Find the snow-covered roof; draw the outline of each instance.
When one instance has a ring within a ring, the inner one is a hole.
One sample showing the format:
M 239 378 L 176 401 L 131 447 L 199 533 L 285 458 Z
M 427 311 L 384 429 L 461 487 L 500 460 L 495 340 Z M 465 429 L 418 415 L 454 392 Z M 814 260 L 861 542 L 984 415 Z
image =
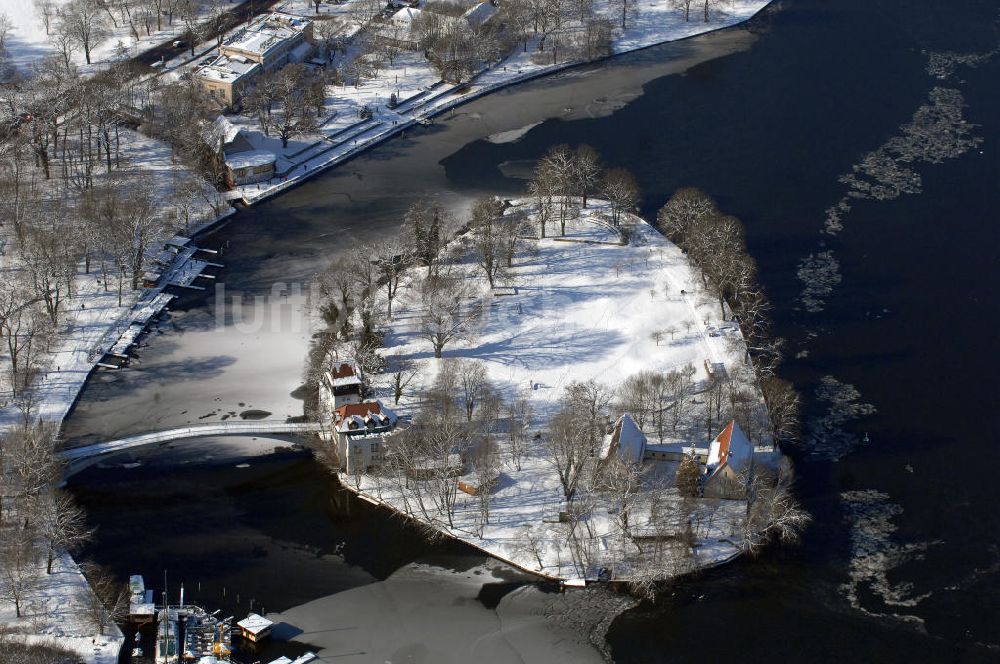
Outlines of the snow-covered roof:
M 234 170 L 242 168 L 262 166 L 273 164 L 276 160 L 275 154 L 269 151 L 263 150 L 253 150 L 226 155 L 226 163 L 230 168 Z
M 754 448 L 740 427 L 734 421 L 730 421 L 720 434 L 713 440 L 709 447 L 709 453 L 706 466 L 711 473 L 717 472 L 722 467 L 728 465 L 738 472 L 742 470 L 752 459 Z
M 420 9 L 411 7 L 403 7 L 403 8 L 394 13 L 390 19 L 395 25 L 402 26 L 410 26 L 414 21 L 424 13 Z
M 468 9 L 463 15 L 463 19 L 464 17 L 471 27 L 476 28 L 484 24 L 494 16 L 498 9 L 489 2 L 482 2 Z
M 334 367 L 329 371 L 324 373 L 324 377 L 327 383 L 331 387 L 343 387 L 357 385 L 361 385 L 362 382 L 355 369 L 350 363 L 342 363 L 338 366 Z
M 260 64 L 239 56 L 231 56 L 221 55 L 210 63 L 201 67 L 195 72 L 195 76 L 210 81 L 228 83 L 232 84 L 255 73 L 260 68 Z
M 269 664 L 306 664 L 316 659 L 317 655 L 312 652 L 307 652 L 293 660 L 290 659 L 286 656 L 282 656 L 268 663 Z
M 312 23 L 308 19 L 279 12 L 273 12 L 254 19 L 248 26 L 231 37 L 223 46 L 224 50 L 236 50 L 257 56 L 263 57 L 283 42 L 303 32 Z
M 251 613 L 245 618 L 237 622 L 237 626 L 246 631 L 254 634 L 258 634 L 272 626 L 273 622 L 255 613 Z
M 394 426 L 397 420 L 395 413 L 379 401 L 354 404 L 346 404 L 334 410 L 335 427 L 337 431 L 341 433 L 362 432 L 374 429 L 381 429 Z
M 238 135 L 242 129 L 228 120 L 225 116 L 220 114 L 213 122 L 212 126 L 212 130 L 215 136 L 223 141 L 223 143 L 231 143 Z
M 647 440 L 645 436 L 629 413 L 625 413 L 616 422 L 610 433 L 603 438 L 599 459 L 606 460 L 615 450 L 623 460 L 632 463 L 637 463 L 642 460 Z

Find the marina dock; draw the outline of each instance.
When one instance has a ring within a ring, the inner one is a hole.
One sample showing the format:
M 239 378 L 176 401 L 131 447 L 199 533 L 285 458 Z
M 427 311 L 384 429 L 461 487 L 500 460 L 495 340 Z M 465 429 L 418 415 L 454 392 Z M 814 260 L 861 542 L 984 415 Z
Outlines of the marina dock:
M 154 319 L 164 310 L 175 295 L 164 292 L 169 287 L 197 290 L 205 290 L 205 286 L 194 283 L 198 280 L 214 280 L 214 275 L 204 273 L 209 268 L 222 268 L 221 264 L 201 258 L 195 258 L 196 254 L 217 254 L 215 250 L 203 249 L 192 245 L 190 238 L 176 236 L 165 243 L 162 250 L 152 259 L 152 267 L 143 274 L 143 283 L 146 291 L 130 315 L 121 321 L 105 338 L 97 365 L 107 369 L 118 369 L 129 365 L 131 352 Z

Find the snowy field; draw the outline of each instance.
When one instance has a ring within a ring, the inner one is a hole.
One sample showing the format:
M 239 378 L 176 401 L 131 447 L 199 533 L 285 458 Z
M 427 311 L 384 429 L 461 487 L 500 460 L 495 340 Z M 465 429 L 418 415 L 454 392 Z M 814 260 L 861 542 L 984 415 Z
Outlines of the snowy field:
M 100 635 L 87 616 L 91 589 L 72 558 L 64 554 L 54 561 L 52 574 L 45 574 L 44 561 L 40 561 L 39 585 L 30 593 L 20 619 L 16 617 L 13 602 L 0 602 L 0 627 L 22 637 L 27 643 L 47 644 L 72 651 L 91 664 L 116 664 L 124 638 L 117 625 L 112 624 L 105 629 L 105 634 Z M 0 653 L 0 661 L 7 662 Z
M 528 396 L 535 413 L 530 432 L 542 431 L 569 382 L 593 380 L 613 389 L 631 375 L 643 370 L 668 371 L 693 365 L 696 385 L 707 379 L 706 362 L 734 369 L 743 364 L 744 345 L 736 324 L 722 321 L 716 299 L 705 292 L 683 253 L 638 217 L 631 244 L 620 246 L 617 232 L 603 220 L 607 205 L 594 201 L 577 222 L 568 224 L 567 235 L 540 240 L 536 249 L 520 249 L 510 279 L 513 295 L 492 295 L 477 265 L 467 262 L 458 267 L 479 289 L 488 313 L 468 339 L 446 347 L 442 358 L 465 358 L 484 361 L 491 383 L 507 397 Z M 566 524 L 553 523 L 563 502 L 562 488 L 540 442 L 533 442 L 520 471 L 505 466 L 490 508 L 490 522 L 480 534 L 478 499 L 460 492 L 453 527 L 437 523 L 456 537 L 527 570 L 565 579 L 580 576 L 564 546 Z M 420 404 L 412 397 L 431 385 L 442 361 L 434 359 L 431 344 L 419 334 L 422 306 L 415 288 L 405 283 L 394 306 L 394 320 L 388 324 L 385 353 L 414 361 L 420 367 L 417 381 L 395 408 L 402 414 L 417 415 Z M 743 501 L 698 500 L 691 513 L 696 539 L 694 563 L 699 566 L 718 564 L 739 554 L 739 547 L 730 541 L 747 506 Z M 344 483 L 402 512 L 407 510 L 394 484 L 372 477 L 344 476 Z M 645 461 L 652 476 L 661 479 L 667 510 L 680 516 L 682 500 L 673 485 L 675 462 Z M 603 552 L 611 552 L 618 543 L 614 517 L 599 508 L 590 520 Z M 650 443 L 684 443 L 706 448 L 711 436 L 690 420 L 672 437 L 658 442 L 647 429 Z M 542 564 L 524 546 L 531 538 L 545 543 Z M 384 403 L 392 404 L 390 386 L 374 381 Z M 638 530 L 649 523 L 639 510 L 632 525 Z M 558 234 L 558 226 L 550 226 L 549 234 Z
M 87 65 L 83 50 L 78 48 L 72 58 L 83 73 L 93 73 L 105 64 L 137 56 L 170 40 L 182 38 L 187 26 L 177 12 L 170 26 L 167 17 L 163 17 L 162 29 L 156 30 L 155 23 L 150 35 L 145 35 L 145 28 L 138 23 L 139 40 L 135 38 L 128 24 L 118 19 L 118 26 L 109 23 L 105 37 L 97 41 L 91 52 L 91 64 Z M 53 15 L 50 27 L 50 34 L 46 34 L 44 25 L 31 0 L 0 0 L 0 12 L 6 13 L 14 26 L 7 39 L 7 50 L 10 61 L 20 74 L 28 74 L 33 62 L 43 57 L 58 52 L 52 41 L 55 31 L 56 19 Z M 199 14 L 202 21 L 209 20 L 211 3 L 201 3 Z M 66 4 L 69 0 L 52 0 L 53 5 L 58 8 Z M 178 49 L 178 55 L 186 54 L 190 55 L 190 51 Z

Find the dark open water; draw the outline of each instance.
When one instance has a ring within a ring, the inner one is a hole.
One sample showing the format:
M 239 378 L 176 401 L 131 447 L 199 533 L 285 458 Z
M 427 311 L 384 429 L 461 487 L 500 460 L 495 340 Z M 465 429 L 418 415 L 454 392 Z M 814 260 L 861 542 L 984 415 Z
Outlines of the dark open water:
M 991 431 L 998 401 L 997 298 L 1000 191 L 1000 56 L 971 67 L 961 63 L 943 80 L 927 73 L 930 52 L 987 53 L 1000 44 L 1000 4 L 985 0 L 946 3 L 918 0 L 787 0 L 755 22 L 753 46 L 645 84 L 643 94 L 609 116 L 545 121 L 515 143 L 472 142 L 462 123 L 397 142 L 238 218 L 213 239 L 229 243 L 226 282 L 258 288 L 293 271 L 297 279 L 356 237 L 390 231 L 413 194 L 444 188 L 446 202 L 456 202 L 485 189 L 517 192 L 523 183 L 503 176 L 498 166 L 534 159 L 551 143 L 591 143 L 610 164 L 634 171 L 644 191 L 643 211 L 651 217 L 677 186 L 698 185 L 746 223 L 748 244 L 774 303 L 778 333 L 790 341 L 785 373 L 803 391 L 815 434 L 832 411 L 814 392 L 824 375 L 857 388 L 860 401 L 876 407 L 876 414 L 834 422 L 818 456 L 799 452 L 802 497 L 817 519 L 800 548 L 768 552 L 761 560 L 739 562 L 679 585 L 655 606 L 643 606 L 616 620 L 609 637 L 616 661 L 1000 661 L 1000 521 L 996 473 L 1000 452 Z M 296 457 L 253 464 L 253 478 L 244 482 L 230 468 L 205 464 L 168 468 L 123 482 L 119 471 L 89 470 L 73 483 L 102 531 L 92 553 L 125 573 L 134 568 L 154 576 L 166 565 L 252 588 L 257 600 L 279 609 L 378 577 L 427 550 L 391 526 L 373 525 L 376 515 L 344 516 L 316 464 Z M 847 191 L 838 178 L 900 132 L 936 87 L 959 91 L 965 102 L 960 114 L 980 144 L 928 161 L 904 164 L 921 176 L 920 191 L 886 201 L 856 200 L 837 236 L 821 236 L 826 210 Z M 492 107 L 516 115 L 518 105 L 584 105 L 615 83 L 597 71 L 578 80 L 544 81 L 465 107 L 467 118 Z M 102 379 L 88 389 L 69 430 L 81 436 L 108 419 L 120 394 L 145 390 L 151 377 L 169 410 L 171 379 L 155 374 L 156 342 L 152 343 L 146 377 Z M 804 311 L 797 271 L 805 256 L 832 250 L 841 278 L 816 314 Z M 376 553 L 342 562 L 324 558 L 342 538 L 360 549 L 391 532 L 400 540 L 392 557 Z M 166 530 L 154 527 L 163 506 L 150 497 L 119 510 L 131 493 L 173 487 L 172 504 L 191 500 L 190 513 L 171 506 Z M 678 45 L 623 58 L 604 69 L 625 76 L 679 54 Z M 247 540 L 234 568 L 211 567 L 218 532 Z M 167 338 L 183 345 L 184 312 Z M 321 567 L 290 565 L 305 550 Z M 205 528 L 179 536 L 184 518 Z M 256 581 L 281 570 L 283 583 Z M 140 554 L 133 540 L 141 531 L 145 544 Z M 183 388 L 199 394 L 196 380 Z

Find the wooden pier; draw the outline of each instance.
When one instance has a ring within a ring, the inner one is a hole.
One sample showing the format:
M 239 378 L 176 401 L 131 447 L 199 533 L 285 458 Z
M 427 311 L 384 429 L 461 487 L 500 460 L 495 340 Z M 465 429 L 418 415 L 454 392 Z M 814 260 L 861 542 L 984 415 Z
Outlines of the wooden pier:
M 101 357 L 96 363 L 99 368 L 118 369 L 128 365 L 131 352 L 148 328 L 151 321 L 165 309 L 167 305 L 175 296 L 164 291 L 168 286 L 196 290 L 205 290 L 204 286 L 194 283 L 198 279 L 214 280 L 214 275 L 204 273 L 210 267 L 222 268 L 221 264 L 195 257 L 197 253 L 216 254 L 214 250 L 204 249 L 194 246 L 189 238 L 176 236 L 165 242 L 163 249 L 151 260 L 155 267 L 144 274 L 143 281 L 147 289 L 143 297 L 128 317 L 108 335 L 115 340 L 101 350 Z

